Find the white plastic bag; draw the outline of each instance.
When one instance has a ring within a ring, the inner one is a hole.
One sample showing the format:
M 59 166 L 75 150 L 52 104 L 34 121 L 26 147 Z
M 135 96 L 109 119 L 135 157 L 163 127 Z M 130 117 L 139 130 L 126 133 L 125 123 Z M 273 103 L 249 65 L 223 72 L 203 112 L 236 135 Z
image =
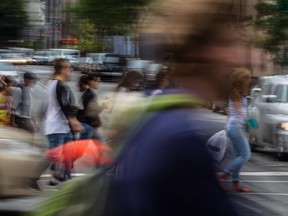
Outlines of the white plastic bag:
M 229 138 L 228 139 L 226 130 L 221 130 L 212 136 L 207 142 L 206 146 L 208 151 L 210 155 L 216 162 L 220 163 L 224 157 L 225 154 L 227 150 L 230 146 L 231 142 Z

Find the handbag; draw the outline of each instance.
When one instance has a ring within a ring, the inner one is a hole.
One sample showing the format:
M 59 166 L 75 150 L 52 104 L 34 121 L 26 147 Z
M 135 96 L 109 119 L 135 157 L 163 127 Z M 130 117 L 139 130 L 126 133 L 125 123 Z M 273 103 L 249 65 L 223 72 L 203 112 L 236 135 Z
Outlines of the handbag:
M 206 147 L 209 153 L 213 160 L 219 163 L 222 161 L 227 150 L 230 146 L 231 142 L 228 136 L 227 135 L 227 131 L 225 130 L 221 130 L 213 135 L 207 142 L 206 145 Z

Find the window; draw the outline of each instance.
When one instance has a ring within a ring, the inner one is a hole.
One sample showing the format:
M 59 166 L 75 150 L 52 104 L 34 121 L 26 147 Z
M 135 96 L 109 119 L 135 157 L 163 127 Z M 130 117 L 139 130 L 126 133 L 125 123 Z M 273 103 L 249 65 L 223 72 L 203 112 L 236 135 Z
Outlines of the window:
M 277 102 L 284 102 L 283 95 L 284 86 L 283 85 L 279 85 L 277 86 L 276 87 L 276 88 L 274 92 L 274 96 L 275 94 L 277 98 L 276 99 Z

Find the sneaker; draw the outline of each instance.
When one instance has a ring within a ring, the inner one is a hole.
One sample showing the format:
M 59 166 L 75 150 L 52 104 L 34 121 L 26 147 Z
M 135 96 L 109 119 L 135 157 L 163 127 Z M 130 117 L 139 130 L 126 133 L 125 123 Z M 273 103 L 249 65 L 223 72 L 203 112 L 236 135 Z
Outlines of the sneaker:
M 48 184 L 50 186 L 55 186 L 59 185 L 59 182 L 54 180 L 50 180 Z
M 233 182 L 232 189 L 232 190 L 240 192 L 245 192 L 243 193 L 247 192 L 251 192 L 251 189 L 245 187 L 241 187 L 239 182 Z

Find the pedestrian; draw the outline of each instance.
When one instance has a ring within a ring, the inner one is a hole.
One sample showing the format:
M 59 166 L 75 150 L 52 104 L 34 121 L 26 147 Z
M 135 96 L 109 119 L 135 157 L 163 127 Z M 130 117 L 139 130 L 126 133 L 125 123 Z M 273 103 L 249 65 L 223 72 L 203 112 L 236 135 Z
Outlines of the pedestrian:
M 84 114 L 84 110 L 82 98 L 83 95 L 88 88 L 87 79 L 87 74 L 80 76 L 78 83 L 77 82 L 78 92 L 78 101 L 77 105 L 78 109 L 76 117 L 80 122 L 83 118 Z M 79 139 L 79 133 L 78 133 L 74 135 L 76 140 Z
M 150 96 L 154 96 L 156 95 L 163 94 L 166 88 L 167 89 L 169 87 L 170 83 L 169 78 L 167 73 L 163 71 L 161 71 L 157 73 L 156 78 L 156 85 L 157 85 L 156 89 L 155 89 L 151 92 Z
M 11 105 L 11 100 L 9 97 L 8 93 L 9 85 L 4 81 L 6 81 L 6 77 L 1 77 L 0 82 L 0 126 L 10 126 L 11 111 L 12 103 Z
M 240 184 L 239 179 L 240 171 L 243 166 L 251 156 L 251 152 L 248 140 L 246 135 L 245 128 L 247 116 L 247 101 L 246 96 L 248 92 L 251 75 L 251 71 L 246 68 L 237 68 L 231 75 L 228 83 L 229 87 L 229 109 L 228 113 L 227 134 L 230 139 L 232 143 L 233 157 L 232 161 L 228 164 L 226 168 L 224 173 L 220 173 L 219 177 L 222 184 L 227 177 L 232 177 L 232 189 L 236 191 L 243 192 L 250 192 L 250 188 L 242 187 Z
M 126 73 L 118 85 L 116 89 L 116 92 L 124 93 L 126 92 L 130 92 L 137 89 L 140 85 L 141 81 L 143 81 L 143 75 L 140 73 L 136 71 L 131 70 Z
M 20 129 L 26 130 L 27 131 L 34 135 L 38 126 L 38 125 L 37 121 L 32 118 L 32 110 L 34 102 L 33 89 L 33 88 L 36 84 L 38 79 L 36 75 L 32 72 L 25 72 L 23 76 L 23 83 L 18 84 L 16 88 L 13 90 L 12 103 L 12 107 L 14 115 L 15 121 L 15 125 Z
M 54 72 L 52 78 L 48 83 L 48 96 L 44 111 L 44 133 L 47 137 L 49 146 L 49 155 L 43 159 L 37 167 L 37 172 L 39 177 L 51 165 L 52 174 L 54 178 L 48 183 L 53 186 L 58 183 L 55 179 L 63 181 L 71 178 L 71 170 L 73 165 L 73 161 L 67 161 L 62 165 L 62 154 L 60 146 L 64 147 L 64 144 L 70 142 L 72 139 L 72 132 L 82 132 L 83 128 L 80 123 L 76 118 L 77 109 L 73 93 L 67 84 L 70 80 L 72 75 L 70 62 L 68 60 L 60 58 L 55 61 L 54 68 Z M 37 189 L 37 178 L 32 181 L 31 186 L 32 188 Z
M 81 97 L 83 112 L 81 119 L 79 119 L 82 124 L 83 128 L 84 126 L 84 130 L 80 135 L 80 139 L 89 139 L 93 138 L 96 139 L 101 140 L 101 138 L 97 131 L 97 130 L 101 125 L 101 120 L 99 115 L 106 107 L 105 103 L 101 105 L 99 105 L 98 101 L 98 97 L 95 91 L 99 88 L 99 85 L 101 81 L 100 75 L 96 73 L 91 73 L 87 75 L 86 79 L 86 83 L 87 87 Z
M 223 0 L 167 0 L 158 2 L 157 6 L 159 17 L 147 17 L 143 27 L 149 32 L 156 32 L 160 35 L 164 35 L 167 40 L 157 40 L 157 47 L 163 47 L 172 51 L 175 57 L 171 63 L 174 69 L 173 77 L 171 77 L 177 88 L 168 90 L 162 96 L 151 98 L 154 106 L 146 108 L 147 116 L 133 128 L 133 133 L 127 138 L 123 151 L 115 163 L 115 177 L 111 180 L 110 189 L 107 202 L 106 215 L 131 216 L 160 216 L 193 215 L 236 216 L 237 214 L 224 191 L 219 185 L 216 177 L 212 159 L 207 152 L 205 134 L 210 125 L 198 108 L 201 100 L 222 100 L 227 96 L 225 86 L 225 77 L 231 73 L 231 68 L 238 64 L 242 64 L 246 60 L 242 56 L 230 27 L 236 24 L 236 17 L 231 8 L 231 3 Z M 128 119 L 133 117 L 128 114 Z

